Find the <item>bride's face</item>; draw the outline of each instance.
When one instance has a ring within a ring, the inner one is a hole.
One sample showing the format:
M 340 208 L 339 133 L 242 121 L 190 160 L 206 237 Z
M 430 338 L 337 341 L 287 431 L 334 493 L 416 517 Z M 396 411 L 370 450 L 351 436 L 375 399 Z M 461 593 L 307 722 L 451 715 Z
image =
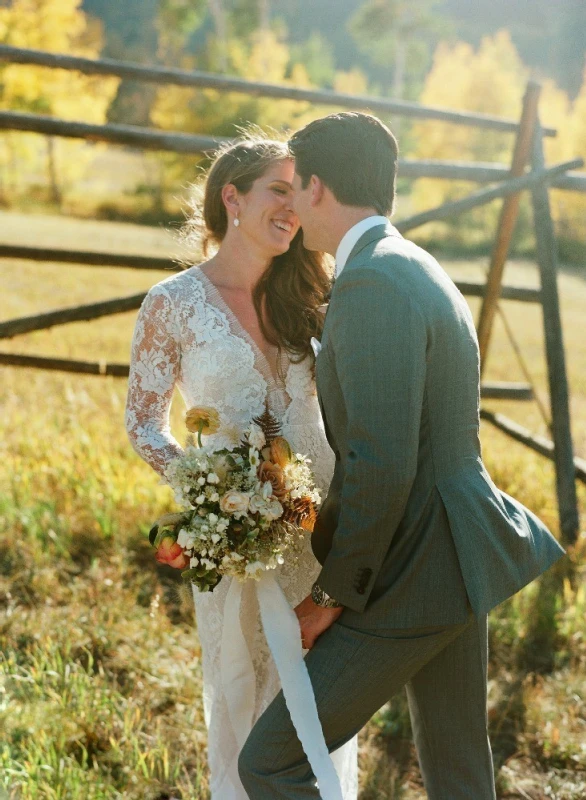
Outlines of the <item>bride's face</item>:
M 245 194 L 239 195 L 239 233 L 251 241 L 256 248 L 271 258 L 287 251 L 293 238 L 299 229 L 299 221 L 292 208 L 293 191 L 292 186 L 294 166 L 290 158 L 276 163 L 267 169 L 265 173 L 253 183 L 251 189 Z

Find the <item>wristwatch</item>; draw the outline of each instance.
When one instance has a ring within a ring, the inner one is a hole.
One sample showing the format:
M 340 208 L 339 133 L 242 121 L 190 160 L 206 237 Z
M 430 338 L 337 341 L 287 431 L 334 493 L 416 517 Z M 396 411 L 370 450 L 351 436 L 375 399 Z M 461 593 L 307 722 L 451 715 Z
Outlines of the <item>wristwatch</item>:
M 326 608 L 337 608 L 342 607 L 342 604 L 337 601 L 326 593 L 317 583 L 314 583 L 311 591 L 311 598 L 316 605 Z

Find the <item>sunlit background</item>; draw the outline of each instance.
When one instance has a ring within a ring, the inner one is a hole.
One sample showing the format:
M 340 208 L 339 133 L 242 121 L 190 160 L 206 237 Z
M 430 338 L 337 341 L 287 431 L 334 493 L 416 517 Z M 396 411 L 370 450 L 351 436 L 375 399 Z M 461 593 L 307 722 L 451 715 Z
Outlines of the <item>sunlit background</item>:
M 172 506 L 172 498 L 130 448 L 123 427 L 125 380 L 0 366 L 0 795 L 15 800 L 208 799 L 198 640 L 191 606 L 170 570 L 156 566 L 146 536 L 152 520 Z M 540 116 L 558 135 L 545 141 L 548 164 L 586 156 L 586 2 L 579 0 L 86 0 L 0 0 L 0 44 L 231 75 L 254 81 L 392 98 L 518 120 L 528 79 L 541 81 Z M 565 569 L 528 588 L 492 614 L 489 707 L 499 798 L 581 800 L 586 797 L 586 544 L 582 536 Z M 168 257 L 178 251 L 173 234 L 182 220 L 191 185 L 207 162 L 202 158 L 4 130 L 0 132 L 0 243 Z M 307 103 L 125 81 L 0 61 L 0 110 L 22 111 L 97 124 L 120 123 L 201 134 L 234 136 L 239 126 L 252 123 L 284 133 L 332 110 Z M 167 273 L 25 261 L 0 259 L 1 320 L 145 291 Z M 559 280 L 576 455 L 586 459 L 586 193 L 552 190 L 551 199 L 560 256 Z M 421 800 L 425 797 L 412 743 L 405 701 L 400 697 L 378 713 L 362 734 L 360 752 L 361 800 Z M 399 136 L 402 158 L 511 164 L 512 134 L 381 115 Z M 4 352 L 126 363 L 136 311 L 23 335 L 0 343 Z M 502 204 L 498 202 L 449 220 L 424 226 L 412 236 L 433 252 L 454 279 L 483 280 Z M 483 425 L 482 440 L 487 465 L 500 487 L 517 496 L 559 533 L 554 472 L 551 463 Z M 549 403 L 541 308 L 513 301 L 503 310 L 543 404 Z M 473 183 L 399 177 L 397 219 L 470 193 Z M 523 197 L 504 282 L 538 286 L 531 201 Z M 487 367 L 488 380 L 525 380 L 500 317 L 496 324 Z M 536 403 L 486 402 L 539 435 L 550 436 Z M 180 437 L 181 403 L 176 401 L 172 421 Z M 584 529 L 586 492 L 578 487 Z M 477 319 L 479 301 L 469 301 Z

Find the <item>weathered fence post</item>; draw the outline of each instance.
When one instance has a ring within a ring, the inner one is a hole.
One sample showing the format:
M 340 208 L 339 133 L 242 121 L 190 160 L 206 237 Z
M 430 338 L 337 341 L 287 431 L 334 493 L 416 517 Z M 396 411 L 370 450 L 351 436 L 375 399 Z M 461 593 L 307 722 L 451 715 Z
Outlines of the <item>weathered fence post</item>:
M 486 285 L 486 290 L 480 313 L 477 329 L 481 361 L 481 373 L 485 368 L 494 317 L 500 293 L 504 269 L 518 215 L 520 194 L 507 196 L 503 202 Z M 523 100 L 523 109 L 512 160 L 510 178 L 522 176 L 531 157 L 531 151 L 535 127 L 538 116 L 538 104 L 541 88 L 537 82 L 529 81 Z
M 576 541 L 579 529 L 579 517 L 575 481 L 575 471 L 569 407 L 569 397 L 557 281 L 557 247 L 549 197 L 549 186 L 541 182 L 532 189 L 532 199 L 538 263 L 541 277 L 541 289 L 552 420 L 552 436 L 554 444 L 554 457 L 556 472 L 556 483 L 562 539 L 564 543 L 571 544 Z M 542 131 L 538 119 L 534 137 L 532 163 L 534 170 L 542 170 L 545 163 Z

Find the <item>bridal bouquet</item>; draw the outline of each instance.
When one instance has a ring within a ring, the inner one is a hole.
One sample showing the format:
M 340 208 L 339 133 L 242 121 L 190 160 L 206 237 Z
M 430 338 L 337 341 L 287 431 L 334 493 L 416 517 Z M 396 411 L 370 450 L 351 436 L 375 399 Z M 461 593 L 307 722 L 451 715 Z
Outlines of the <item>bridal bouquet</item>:
M 182 575 L 186 581 L 194 583 L 200 591 L 212 591 L 225 574 L 241 580 L 258 578 L 262 571 L 274 569 L 300 550 L 307 531 L 313 530 L 320 495 L 315 486 L 308 457 L 293 453 L 288 441 L 280 435 L 279 425 L 268 411 L 251 423 L 238 447 L 232 450 L 202 446 L 201 433 L 215 433 L 219 428 L 219 416 L 215 409 L 200 407 L 188 410 L 185 420 L 188 431 L 197 434 L 197 445 L 191 436 L 183 454 L 168 465 L 164 475 L 175 492 L 175 500 L 184 508 L 180 512 L 162 516 L 150 532 L 150 540 L 156 549 L 156 560 L 183 570 Z

